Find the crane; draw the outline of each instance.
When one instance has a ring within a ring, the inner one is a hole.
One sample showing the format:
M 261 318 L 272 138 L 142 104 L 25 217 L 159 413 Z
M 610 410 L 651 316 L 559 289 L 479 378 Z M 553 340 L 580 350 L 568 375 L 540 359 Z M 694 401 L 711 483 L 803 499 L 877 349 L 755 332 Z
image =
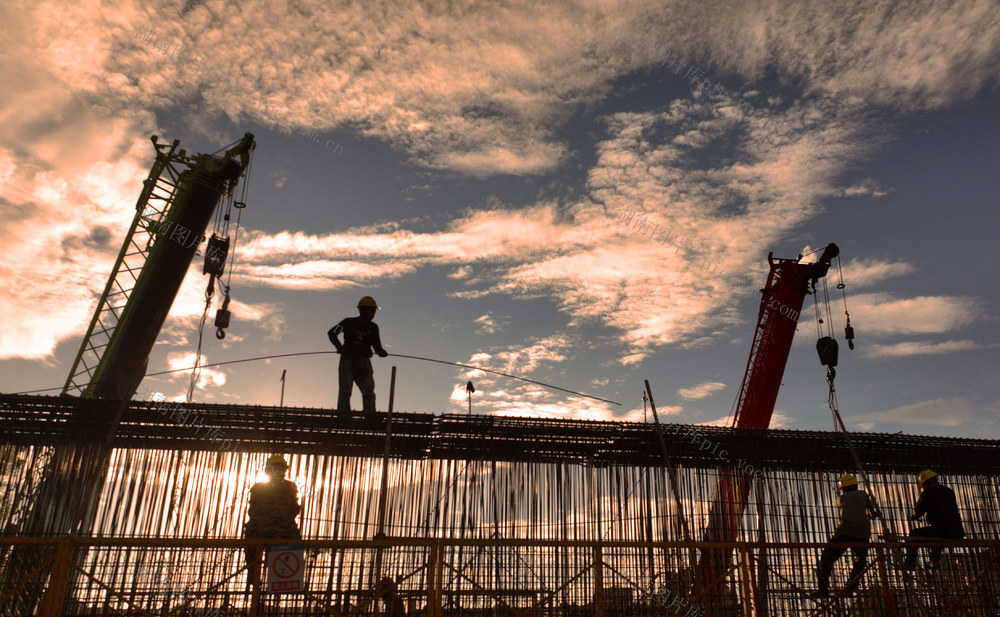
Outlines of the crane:
M 164 322 L 221 199 L 231 196 L 248 168 L 255 143 L 253 134 L 247 132 L 240 140 L 214 154 L 189 154 L 178 149 L 179 139 L 164 145 L 155 134 L 150 138 L 157 154 L 136 204 L 133 219 L 61 394 L 108 400 L 105 438 L 55 446 L 47 459 L 37 489 L 22 507 L 28 513 L 19 523 L 20 530 L 6 529 L 6 533 L 25 533 L 34 535 L 89 534 L 110 461 L 113 437 L 121 417 L 145 375 L 148 359 Z M 218 220 L 206 247 L 206 260 L 203 272 L 210 275 L 208 298 L 210 303 L 216 277 L 222 276 L 230 241 L 228 235 L 230 215 L 227 210 L 223 222 Z M 46 555 L 19 547 L 12 553 L 10 562 L 17 571 L 44 571 Z M 45 577 L 36 577 L 22 589 L 19 599 L 23 614 L 31 614 Z M 224 287 L 226 299 L 215 323 L 221 329 L 228 325 L 228 287 Z M 246 204 L 236 201 L 235 208 Z
M 815 263 L 802 263 L 802 254 L 796 259 L 774 258 L 773 252 L 768 253 L 769 273 L 762 294 L 756 327 L 747 364 L 733 413 L 732 426 L 737 428 L 766 429 L 769 425 L 805 297 L 816 292 L 816 283 L 827 274 L 833 260 L 839 256 L 839 248 L 830 242 Z M 733 542 L 736 538 L 751 486 L 750 476 L 734 469 L 721 469 L 708 515 L 708 522 L 702 539 L 706 542 Z M 732 558 L 732 552 L 721 549 L 710 549 L 702 552 L 695 575 L 695 594 L 716 584 L 724 578 Z M 836 341 L 831 337 L 822 337 L 817 345 L 822 363 L 828 367 L 828 379 L 832 381 L 831 373 L 836 365 Z M 853 333 L 848 316 L 847 338 L 853 350 Z
M 160 144 L 156 135 L 150 137 L 157 154 L 136 205 L 134 218 L 66 381 L 62 394 L 78 394 L 84 398 L 131 399 L 145 375 L 148 357 L 219 201 L 231 193 L 249 165 L 255 137 L 247 132 L 242 139 L 228 147 L 221 156 L 199 154 L 189 157 L 184 150 L 177 151 L 178 139 L 169 144 Z M 207 246 L 205 272 L 214 277 L 221 276 L 230 239 L 213 234 Z M 224 312 L 220 322 L 229 324 Z

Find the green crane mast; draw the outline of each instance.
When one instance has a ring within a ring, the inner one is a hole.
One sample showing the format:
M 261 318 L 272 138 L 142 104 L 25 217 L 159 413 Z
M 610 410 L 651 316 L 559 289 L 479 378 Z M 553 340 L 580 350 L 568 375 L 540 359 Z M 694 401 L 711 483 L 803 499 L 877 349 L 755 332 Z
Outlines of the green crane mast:
M 134 218 L 84 338 L 62 392 L 88 398 L 127 400 L 133 396 L 145 375 L 149 355 L 220 199 L 232 191 L 248 166 L 255 136 L 247 132 L 242 139 L 226 149 L 222 155 L 200 154 L 189 157 L 184 150 L 177 151 L 177 139 L 168 145 L 159 143 L 155 135 L 151 138 L 156 150 L 156 158 L 136 205 Z M 210 243 L 207 250 L 219 253 L 209 256 L 217 262 L 219 275 L 229 241 Z

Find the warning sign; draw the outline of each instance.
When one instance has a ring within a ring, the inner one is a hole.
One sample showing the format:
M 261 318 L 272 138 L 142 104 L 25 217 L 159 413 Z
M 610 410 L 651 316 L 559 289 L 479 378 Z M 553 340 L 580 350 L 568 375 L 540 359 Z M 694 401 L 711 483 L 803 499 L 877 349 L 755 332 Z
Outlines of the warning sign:
M 266 577 L 266 593 L 278 594 L 287 593 L 300 593 L 304 591 L 303 579 L 304 547 L 300 545 L 282 545 L 268 548 L 266 555 L 267 572 Z

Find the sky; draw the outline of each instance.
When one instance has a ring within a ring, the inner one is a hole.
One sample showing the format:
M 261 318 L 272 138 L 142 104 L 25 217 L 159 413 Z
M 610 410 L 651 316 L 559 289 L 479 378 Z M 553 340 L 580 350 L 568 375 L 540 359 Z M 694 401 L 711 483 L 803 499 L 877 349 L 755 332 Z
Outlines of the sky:
M 607 400 L 602 401 L 484 372 L 406 358 L 373 358 L 379 410 L 387 409 L 390 367 L 397 366 L 395 410 L 434 413 L 467 412 L 466 381 L 473 380 L 472 413 L 643 421 L 643 379 L 649 379 L 657 406 L 668 422 L 726 424 L 744 375 L 770 252 L 789 259 L 837 243 L 857 349 L 847 350 L 838 264 L 829 275 L 832 327 L 842 343 L 836 383 L 840 411 L 850 430 L 1000 439 L 998 302 L 992 245 L 1000 225 L 1000 14 L 992 0 L 807 2 L 356 2 L 153 2 L 9 2 L 0 4 L 0 69 L 0 274 L 0 393 L 62 387 L 129 225 L 154 153 L 149 138 L 178 139 L 188 152 L 214 152 L 250 131 L 257 137 L 231 275 L 232 324 L 221 342 L 208 322 L 202 347 L 202 363 L 333 349 L 325 333 L 369 294 L 382 306 L 376 317 L 388 352 L 485 367 Z M 308 355 L 206 368 L 196 381 L 195 401 L 273 405 L 283 396 L 285 405 L 335 407 L 337 355 Z M 812 296 L 806 299 L 771 424 L 772 428 L 831 430 L 825 371 L 816 354 L 816 313 Z M 193 366 L 206 282 L 197 256 L 149 360 L 149 373 Z M 189 390 L 190 371 L 148 377 L 141 388 L 181 401 Z

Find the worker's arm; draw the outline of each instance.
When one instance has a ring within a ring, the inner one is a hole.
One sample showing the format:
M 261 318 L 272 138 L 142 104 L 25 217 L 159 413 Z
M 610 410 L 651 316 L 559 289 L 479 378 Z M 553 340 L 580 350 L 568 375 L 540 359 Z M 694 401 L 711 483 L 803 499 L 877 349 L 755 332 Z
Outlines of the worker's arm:
M 873 498 L 869 494 L 868 501 L 868 509 L 871 515 L 871 518 L 884 520 L 883 516 L 877 504 Z
M 288 488 L 288 509 L 290 514 L 293 519 L 301 512 L 301 506 L 298 499 L 298 492 L 297 487 L 293 482 L 288 482 L 287 486 Z
M 371 324 L 374 326 L 372 335 L 374 340 L 373 339 L 372 344 L 374 351 L 381 357 L 385 357 L 389 354 L 382 346 L 380 338 L 380 334 L 378 326 L 375 324 Z
M 343 330 L 342 324 L 338 324 L 332 327 L 328 332 L 328 337 L 336 349 L 338 353 L 342 353 L 343 347 L 338 338 L 339 333 Z
M 909 519 L 910 522 L 914 522 L 923 516 L 926 512 L 927 508 L 926 509 L 925 497 L 926 493 L 922 494 L 915 507 L 914 513 Z

